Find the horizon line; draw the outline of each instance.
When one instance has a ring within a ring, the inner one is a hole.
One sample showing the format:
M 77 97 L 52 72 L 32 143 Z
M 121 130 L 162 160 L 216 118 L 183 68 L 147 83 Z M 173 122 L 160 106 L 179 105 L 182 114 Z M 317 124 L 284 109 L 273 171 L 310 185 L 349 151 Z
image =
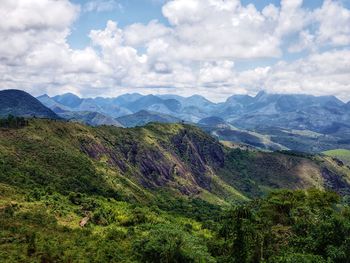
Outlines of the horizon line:
M 309 96 L 318 98 L 325 97 L 333 97 L 340 101 L 344 103 L 350 103 L 350 101 L 345 101 L 335 95 L 317 95 L 306 93 L 281 93 L 277 92 L 271 93 L 265 90 L 258 91 L 255 95 L 243 94 L 238 94 L 240 93 L 230 95 L 223 101 L 215 102 L 209 99 L 205 96 L 200 94 L 195 94 L 188 96 L 184 96 L 173 93 L 160 94 L 152 93 L 143 94 L 138 92 L 129 92 L 114 96 L 85 96 L 79 95 L 73 92 L 67 92 L 55 95 L 50 95 L 46 93 L 36 96 L 34 96 L 29 92 L 25 90 L 12 88 L 13 89 L 4 89 L 0 90 L 0 91 L 13 90 L 24 91 L 36 98 L 38 98 L 46 95 L 51 98 L 58 96 L 62 96 L 68 94 L 74 95 L 81 99 L 95 99 L 99 98 L 106 99 L 115 99 L 127 95 L 153 96 L 157 97 L 168 96 L 177 96 L 186 99 L 196 96 L 199 96 L 205 99 L 214 104 L 218 104 L 226 102 L 230 98 L 236 96 L 247 96 L 253 98 L 257 97 L 260 94 L 276 95 L 303 96 Z

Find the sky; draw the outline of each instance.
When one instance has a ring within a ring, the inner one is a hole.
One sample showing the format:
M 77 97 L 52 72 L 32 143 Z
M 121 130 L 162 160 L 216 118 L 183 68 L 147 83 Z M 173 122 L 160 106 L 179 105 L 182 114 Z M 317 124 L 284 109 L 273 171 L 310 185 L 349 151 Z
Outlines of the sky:
M 301 93 L 317 95 L 334 95 L 345 101 L 350 101 L 350 0 L 167 0 L 1 0 L 0 9 L 0 89 L 22 89 L 36 96 L 46 93 L 50 96 L 71 92 L 83 97 L 112 97 L 127 93 L 155 94 L 202 95 L 213 101 L 223 101 L 233 94 L 246 94 L 253 95 L 262 90 L 272 93 Z

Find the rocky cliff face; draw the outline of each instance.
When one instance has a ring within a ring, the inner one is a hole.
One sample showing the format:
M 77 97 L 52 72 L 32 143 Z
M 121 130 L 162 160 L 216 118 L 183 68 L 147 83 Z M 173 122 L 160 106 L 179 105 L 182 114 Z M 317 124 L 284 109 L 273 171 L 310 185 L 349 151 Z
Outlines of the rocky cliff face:
M 169 188 L 186 195 L 196 195 L 205 191 L 226 195 L 231 191 L 238 191 L 249 197 L 259 196 L 263 194 L 269 189 L 279 188 L 300 189 L 313 187 L 330 189 L 345 194 L 349 185 L 346 178 L 350 179 L 350 169 L 337 163 L 330 158 L 315 156 L 301 156 L 292 154 L 274 153 L 266 153 L 249 150 L 230 150 L 226 148 L 215 139 L 193 126 L 174 124 L 151 124 L 143 128 L 133 129 L 119 129 L 117 137 L 98 136 L 99 141 L 94 140 L 87 142 L 82 141 L 81 145 L 84 152 L 96 160 L 106 157 L 110 166 L 116 169 L 122 174 L 130 177 L 144 187 L 153 190 Z
M 160 124 L 154 124 L 138 130 L 144 137 L 145 140 L 140 140 L 137 135 L 124 129 L 119 129 L 119 136 L 123 137 L 122 142 L 115 138 L 108 139 L 105 137 L 99 140 L 81 140 L 81 150 L 90 157 L 96 160 L 101 160 L 104 156 L 110 166 L 138 181 L 142 186 L 152 189 L 167 186 L 177 190 L 186 195 L 197 194 L 203 189 L 211 191 L 211 175 L 213 171 L 224 166 L 225 156 L 222 145 L 210 136 L 205 134 L 198 129 L 190 126 L 186 128 L 180 125 L 168 125 L 176 128 L 176 132 L 167 134 L 167 137 L 158 136 L 146 128 L 152 129 Z

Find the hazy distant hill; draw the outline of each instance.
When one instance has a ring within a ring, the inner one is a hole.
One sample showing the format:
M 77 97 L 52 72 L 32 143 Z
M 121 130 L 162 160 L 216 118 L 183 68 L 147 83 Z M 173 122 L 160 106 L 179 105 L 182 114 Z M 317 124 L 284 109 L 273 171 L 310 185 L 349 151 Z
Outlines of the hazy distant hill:
M 107 115 L 102 114 L 97 112 L 79 112 L 75 111 L 73 112 L 66 111 L 68 112 L 63 112 L 59 114 L 59 116 L 67 120 L 79 122 L 92 126 L 109 125 L 119 127 L 123 127 L 123 125 L 115 119 Z
M 134 126 L 156 121 L 163 122 L 177 122 L 182 119 L 187 122 L 196 123 L 201 127 L 205 126 L 206 130 L 222 140 L 247 143 L 256 147 L 273 150 L 280 149 L 287 149 L 310 152 L 319 152 L 331 149 L 342 148 L 350 149 L 350 103 L 345 104 L 334 96 L 320 96 L 284 94 L 272 94 L 261 92 L 255 96 L 243 95 L 235 95 L 228 98 L 224 103 L 214 103 L 199 95 L 184 97 L 176 95 L 156 95 L 125 94 L 116 98 L 80 98 L 72 94 L 66 94 L 50 98 L 40 98 L 43 103 L 58 113 L 63 110 L 68 111 L 82 111 L 97 112 L 113 118 L 121 117 L 119 121 L 126 126 Z M 146 111 L 140 115 L 139 111 Z M 152 112 L 151 116 L 145 112 Z
M 208 117 L 201 119 L 198 123 L 199 125 L 213 127 L 223 126 L 227 126 L 227 124 L 224 119 L 221 118 L 216 116 L 210 116 L 212 117 Z
M 328 127 L 332 126 L 335 122 L 346 123 L 350 120 L 350 112 L 343 108 L 344 103 L 333 96 L 324 96 L 318 97 L 307 95 L 294 95 L 272 94 L 261 92 L 256 97 L 252 98 L 246 102 L 246 97 L 243 104 L 241 100 L 234 100 L 228 99 L 221 111 L 221 113 L 225 120 L 239 127 L 249 128 L 274 127 L 281 127 L 293 129 L 305 129 L 320 132 Z M 239 105 L 240 109 L 235 111 L 231 110 L 227 110 L 227 107 L 236 107 Z
M 53 111 L 45 106 L 39 101 L 35 98 L 29 94 L 23 91 L 19 90 L 2 90 L 0 93 L 0 117 L 5 117 L 11 114 L 15 116 L 30 117 L 46 118 L 55 119 L 59 118 Z
M 143 110 L 133 114 L 117 118 L 117 121 L 121 123 L 123 126 L 127 127 L 131 127 L 142 126 L 152 122 L 165 123 L 177 123 L 181 122 L 181 120 L 172 116 L 164 114 Z

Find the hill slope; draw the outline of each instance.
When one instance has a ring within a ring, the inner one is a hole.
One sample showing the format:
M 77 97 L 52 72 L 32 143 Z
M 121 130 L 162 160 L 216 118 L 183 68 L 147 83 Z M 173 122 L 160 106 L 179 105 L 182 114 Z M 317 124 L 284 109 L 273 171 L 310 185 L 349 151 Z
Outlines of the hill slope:
M 349 165 L 350 165 L 350 150 L 342 149 L 334 149 L 336 150 L 331 150 L 324 152 L 325 155 L 337 158 L 344 162 L 345 163 Z
M 131 127 L 142 126 L 147 124 L 151 122 L 168 123 L 177 123 L 181 122 L 181 120 L 177 118 L 168 115 L 155 112 L 145 111 L 147 110 L 143 110 L 136 113 L 129 115 L 124 116 L 117 118 L 117 121 L 121 123 L 123 126 L 127 127 Z
M 10 114 L 15 116 L 26 117 L 31 117 L 36 116 L 34 117 L 44 118 L 57 119 L 59 118 L 53 111 L 46 107 L 39 101 L 35 98 L 29 94 L 23 91 L 19 90 L 2 90 L 0 93 L 0 117 L 6 117 Z
M 307 157 L 278 153 L 266 153 L 251 151 L 232 150 L 224 147 L 217 141 L 194 126 L 177 124 L 150 124 L 144 127 L 129 129 L 110 127 L 102 127 L 94 128 L 75 123 L 69 123 L 40 120 L 31 120 L 28 127 L 21 129 L 0 129 L 0 157 L 3 163 L 0 178 L 0 182 L 6 183 L 20 187 L 36 187 L 49 186 L 64 194 L 70 191 L 98 193 L 102 195 L 119 195 L 137 198 L 160 190 L 179 195 L 200 197 L 210 202 L 219 203 L 231 200 L 242 200 L 264 194 L 268 189 L 279 188 L 288 188 L 292 189 L 313 187 L 328 188 L 341 192 L 348 192 L 349 172 L 346 167 L 338 167 L 330 159 L 318 157 Z
M 332 158 L 281 153 L 268 153 L 225 148 L 217 141 L 196 127 L 178 124 L 152 124 L 142 127 L 127 129 L 112 127 L 91 127 L 76 123 L 33 119 L 22 129 L 0 129 L 0 262 L 219 262 L 227 262 L 223 259 L 245 262 L 261 251 L 268 262 L 290 262 L 277 260 L 284 255 L 288 259 L 296 257 L 297 262 L 324 262 L 322 258 L 329 258 L 328 251 L 338 245 L 344 252 L 344 258 L 348 258 L 347 239 L 349 235 L 347 210 L 341 207 L 337 195 L 314 190 L 306 191 L 281 191 L 269 195 L 266 200 L 246 202 L 249 198 L 264 195 L 272 189 L 281 188 L 300 189 L 312 187 L 334 190 L 342 194 L 349 193 L 349 167 L 339 165 Z M 230 202 L 244 203 L 227 212 L 222 211 Z M 242 255 L 234 251 L 242 248 L 250 253 Z M 243 234 L 242 229 L 248 229 L 247 235 L 236 238 L 237 234 Z M 321 249 L 313 250 L 315 241 L 320 243 Z M 302 254 L 289 254 L 307 252 L 305 261 Z M 331 253 L 332 258 L 337 258 L 338 254 Z

